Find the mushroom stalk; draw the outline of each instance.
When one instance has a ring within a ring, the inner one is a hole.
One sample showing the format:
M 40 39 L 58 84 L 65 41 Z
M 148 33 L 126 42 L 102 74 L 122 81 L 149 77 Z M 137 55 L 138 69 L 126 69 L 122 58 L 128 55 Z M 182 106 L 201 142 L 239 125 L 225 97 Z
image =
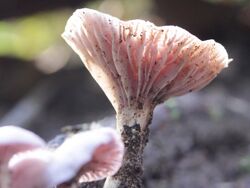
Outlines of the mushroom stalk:
M 148 141 L 149 131 L 148 127 L 152 119 L 152 109 L 151 105 L 143 105 L 132 108 L 130 107 L 124 109 L 117 113 L 117 128 L 121 135 L 125 148 L 125 153 L 123 159 L 122 165 L 118 172 L 113 176 L 107 178 L 105 183 L 104 188 L 123 188 L 125 187 L 138 188 L 142 187 L 143 163 L 143 157 L 144 149 Z

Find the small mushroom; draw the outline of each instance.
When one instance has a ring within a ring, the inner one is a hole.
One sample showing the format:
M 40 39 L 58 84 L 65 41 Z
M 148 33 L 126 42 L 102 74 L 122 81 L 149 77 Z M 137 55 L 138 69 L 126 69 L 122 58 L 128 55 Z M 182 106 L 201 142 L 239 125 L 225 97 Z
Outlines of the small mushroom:
M 52 183 L 51 185 L 52 180 L 56 174 L 48 174 L 48 169 L 51 164 L 53 161 L 53 151 L 50 151 L 45 148 L 41 148 L 35 150 L 17 153 L 11 158 L 8 164 L 9 180 L 9 186 L 5 188 L 48 188 L 52 187 Z
M 14 155 L 10 160 L 8 165 L 8 169 L 10 172 L 10 188 L 48 188 L 65 183 L 71 181 L 84 182 L 98 180 L 114 174 L 120 168 L 123 154 L 123 145 L 121 140 L 115 131 L 110 128 L 104 128 L 102 129 L 79 133 L 69 138 L 60 146 L 54 150 L 50 150 L 46 148 L 43 148 Z
M 18 127 L 12 126 L 2 126 L 4 127 L 0 127 L 0 165 L 4 163 L 9 162 L 8 161 L 12 155 L 21 151 L 31 150 L 36 148 L 45 146 L 45 143 L 42 138 L 41 138 L 35 134 L 27 130 Z
M 94 10 L 84 8 L 78 10 L 69 18 L 62 36 L 65 40 L 81 58 L 84 64 L 94 78 L 106 94 L 113 106 L 117 114 L 117 128 L 122 136 L 125 147 L 125 153 L 122 167 L 115 176 L 108 178 L 104 187 L 142 187 L 142 160 L 143 151 L 148 139 L 149 130 L 148 127 L 152 118 L 152 112 L 155 106 L 171 97 L 180 95 L 203 88 L 220 73 L 223 68 L 227 67 L 230 60 L 224 47 L 213 40 L 202 41 L 182 28 L 175 26 L 165 26 L 157 27 L 151 22 L 140 20 L 136 20 L 122 21 L 117 18 L 111 16 Z
M 86 182 L 99 180 L 112 175 L 117 172 L 121 165 L 122 160 L 123 156 L 124 147 L 121 140 L 120 136 L 113 129 L 109 128 L 102 128 L 94 130 L 79 133 L 66 140 L 54 153 L 54 158 L 56 159 L 56 163 L 52 164 L 50 167 L 50 174 L 57 174 L 58 178 L 54 180 L 56 185 L 59 182 L 66 182 L 61 180 L 63 179 L 71 180 L 77 172 L 78 182 Z
M 8 188 L 9 181 L 8 170 L 7 166 L 9 161 L 13 155 L 17 153 L 26 151 L 45 146 L 45 142 L 38 136 L 31 132 L 14 126 L 2 126 L 4 127 L 0 127 L 0 187 L 3 188 Z

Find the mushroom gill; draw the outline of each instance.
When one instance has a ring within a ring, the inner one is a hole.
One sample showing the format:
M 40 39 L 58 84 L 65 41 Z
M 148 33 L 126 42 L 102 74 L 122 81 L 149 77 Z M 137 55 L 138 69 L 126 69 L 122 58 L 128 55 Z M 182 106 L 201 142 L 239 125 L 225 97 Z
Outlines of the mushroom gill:
M 101 87 L 111 102 L 117 112 L 124 107 L 152 103 L 155 105 L 167 99 L 172 96 L 182 95 L 188 92 L 199 89 L 207 85 L 223 68 L 227 67 L 230 60 L 226 51 L 223 46 L 213 40 L 202 41 L 182 28 L 175 26 L 167 26 L 157 27 L 153 23 L 142 20 L 136 20 L 122 21 L 109 15 L 93 10 L 84 8 L 76 11 L 70 18 L 62 35 L 66 41 L 76 52 L 81 58 L 83 62 L 94 78 Z

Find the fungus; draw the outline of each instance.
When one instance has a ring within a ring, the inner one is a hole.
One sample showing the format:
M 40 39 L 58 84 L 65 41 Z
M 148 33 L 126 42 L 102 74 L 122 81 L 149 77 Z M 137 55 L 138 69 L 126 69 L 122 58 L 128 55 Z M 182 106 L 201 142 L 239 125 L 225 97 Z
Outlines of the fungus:
M 4 127 L 0 127 L 0 187 L 3 188 L 7 188 L 10 180 L 9 181 L 8 172 L 8 163 L 12 156 L 17 153 L 35 149 L 36 148 L 45 146 L 45 142 L 39 137 L 33 133 L 29 131 L 13 126 L 2 126 Z
M 63 183 L 71 181 L 84 182 L 99 180 L 112 175 L 120 168 L 123 154 L 123 145 L 121 140 L 115 131 L 110 128 L 103 128 L 103 129 L 84 132 L 79 133 L 69 138 L 60 146 L 55 151 L 44 147 L 42 148 L 30 151 L 17 153 L 11 157 L 8 164 L 9 186 L 3 187 L 4 188 L 49 188 L 58 185 L 63 185 Z
M 59 147 L 54 151 L 54 156 L 56 163 L 50 165 L 50 174 L 57 174 L 57 178 L 54 180 L 56 185 L 59 182 L 65 182 L 61 180 L 66 179 L 71 180 L 75 175 L 77 173 L 78 182 L 86 182 L 99 180 L 112 175 L 117 172 L 120 167 L 123 156 L 123 152 L 124 148 L 120 137 L 113 129 L 109 128 L 101 128 L 99 129 L 93 130 L 79 133 L 69 138 Z
M 142 167 L 142 157 L 144 148 L 148 140 L 149 129 L 148 128 L 152 118 L 152 111 L 156 105 L 174 96 L 178 96 L 193 91 L 198 90 L 207 85 L 210 81 L 214 79 L 223 68 L 227 67 L 230 60 L 224 47 L 213 40 L 202 41 L 182 28 L 175 26 L 167 26 L 157 27 L 151 22 L 140 20 L 121 21 L 117 18 L 111 16 L 94 10 L 84 8 L 78 10 L 69 18 L 62 36 L 66 41 L 80 57 L 86 67 L 105 93 L 116 111 L 117 124 L 117 128 L 121 135 L 125 146 L 125 153 L 122 166 L 116 175 L 110 177 L 106 180 L 105 187 L 142 187 L 141 181 L 143 172 Z
M 51 164 L 53 161 L 53 152 L 48 150 L 45 148 L 41 148 L 35 150 L 17 153 L 11 158 L 8 164 L 9 186 L 5 188 L 47 188 L 52 187 L 53 184 L 51 184 L 52 180 L 56 175 L 57 174 L 48 174 L 48 169 Z

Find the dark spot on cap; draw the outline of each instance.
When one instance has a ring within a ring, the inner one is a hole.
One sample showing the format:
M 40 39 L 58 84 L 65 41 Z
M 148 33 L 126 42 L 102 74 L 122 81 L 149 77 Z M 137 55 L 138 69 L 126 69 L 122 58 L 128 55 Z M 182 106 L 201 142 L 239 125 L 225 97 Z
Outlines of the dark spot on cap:
M 141 109 L 139 110 L 143 109 L 143 103 L 142 102 L 138 102 L 138 109 Z

